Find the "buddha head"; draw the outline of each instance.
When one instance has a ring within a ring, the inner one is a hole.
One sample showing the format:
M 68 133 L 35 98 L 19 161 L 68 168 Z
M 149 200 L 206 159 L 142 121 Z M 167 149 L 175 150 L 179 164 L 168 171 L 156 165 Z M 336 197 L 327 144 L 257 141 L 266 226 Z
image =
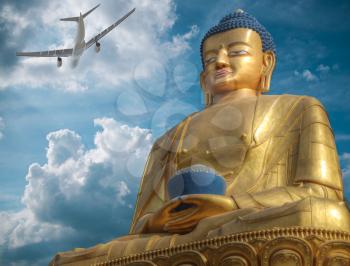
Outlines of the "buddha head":
M 203 68 L 200 78 L 201 85 L 206 97 L 206 106 L 211 105 L 213 96 L 226 93 L 234 90 L 245 89 L 254 89 L 258 94 L 269 91 L 270 83 L 276 60 L 274 42 L 269 32 L 252 16 L 242 10 L 239 9 L 234 12 L 227 15 L 220 20 L 219 24 L 211 28 L 204 37 L 201 43 L 201 56 Z

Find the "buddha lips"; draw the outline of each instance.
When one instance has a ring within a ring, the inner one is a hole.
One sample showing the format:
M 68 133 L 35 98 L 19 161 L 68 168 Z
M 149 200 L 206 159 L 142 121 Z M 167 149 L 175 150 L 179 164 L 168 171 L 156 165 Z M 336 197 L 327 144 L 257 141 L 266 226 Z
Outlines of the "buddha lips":
M 215 77 L 217 78 L 221 78 L 227 75 L 232 73 L 233 72 L 228 69 L 224 68 L 222 69 L 220 69 L 216 71 L 216 73 Z

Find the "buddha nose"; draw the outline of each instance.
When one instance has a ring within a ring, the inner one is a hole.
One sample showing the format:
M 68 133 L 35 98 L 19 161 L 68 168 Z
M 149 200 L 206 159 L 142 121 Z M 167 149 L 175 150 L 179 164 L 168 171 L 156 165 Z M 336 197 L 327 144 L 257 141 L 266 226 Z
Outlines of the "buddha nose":
M 229 59 L 227 54 L 227 50 L 223 47 L 222 46 L 219 50 L 216 62 L 216 69 L 221 69 L 229 66 Z

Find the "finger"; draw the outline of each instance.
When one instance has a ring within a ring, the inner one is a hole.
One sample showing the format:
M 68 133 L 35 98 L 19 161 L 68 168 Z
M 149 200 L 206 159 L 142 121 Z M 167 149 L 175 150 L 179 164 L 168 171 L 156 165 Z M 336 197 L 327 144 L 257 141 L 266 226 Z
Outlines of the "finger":
M 193 231 L 193 230 L 197 225 L 197 223 L 193 222 L 193 223 L 186 226 L 180 227 L 164 227 L 164 231 L 168 232 L 181 233 L 186 233 L 192 231 Z
M 197 214 L 197 211 L 192 211 L 194 212 L 190 212 L 181 216 L 175 217 L 173 217 L 169 218 L 168 222 L 166 223 L 170 224 L 173 224 L 184 223 L 188 220 L 192 218 L 191 217 L 195 215 L 196 212 Z
M 177 224 L 165 224 L 164 229 L 167 231 L 171 231 L 173 232 L 178 231 L 176 232 L 184 231 L 188 231 L 192 229 L 198 224 L 198 220 L 189 220 L 185 223 Z
M 167 212 L 171 212 L 172 209 L 174 209 L 179 206 L 182 202 L 181 198 L 178 198 L 174 199 L 166 203 L 163 208 L 163 211 Z
M 194 213 L 192 214 L 190 214 L 184 217 L 182 217 L 178 219 L 172 219 L 165 223 L 166 226 L 184 226 L 189 223 L 193 222 L 191 221 L 197 221 L 197 222 L 202 218 L 200 217 Z
M 200 208 L 199 206 L 194 205 L 190 207 L 183 210 L 177 211 L 176 212 L 173 208 L 173 211 L 169 213 L 169 218 L 174 221 L 178 219 L 183 219 L 185 217 L 190 216 L 197 212 Z M 180 207 L 182 206 L 181 204 Z
M 186 234 L 194 230 L 195 226 L 193 226 L 193 227 L 181 229 L 168 230 L 167 232 L 171 233 L 172 234 Z
M 231 210 L 237 208 L 234 206 L 236 206 L 232 199 L 232 198 L 224 196 L 218 195 L 203 195 L 199 194 L 197 195 L 190 195 L 182 197 L 182 200 L 183 204 L 192 204 L 205 207 L 205 208 L 209 208 L 211 206 L 215 207 L 219 207 L 222 209 L 227 210 Z
M 181 199 L 183 203 L 192 204 L 198 205 L 203 204 L 206 202 L 211 202 L 213 197 L 213 195 L 207 195 L 209 194 L 204 195 L 198 194 L 194 194 L 196 195 L 186 195 L 181 198 Z
M 191 214 L 197 210 L 198 210 L 199 207 L 195 205 L 192 206 L 183 210 L 178 211 L 174 211 L 174 209 L 169 213 L 169 217 L 171 217 L 173 219 L 179 218 Z

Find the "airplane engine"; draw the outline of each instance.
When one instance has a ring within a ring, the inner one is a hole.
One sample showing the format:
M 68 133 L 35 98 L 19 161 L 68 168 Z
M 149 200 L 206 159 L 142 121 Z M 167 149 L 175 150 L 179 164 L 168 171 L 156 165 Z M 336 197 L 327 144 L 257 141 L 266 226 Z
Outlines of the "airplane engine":
M 57 66 L 58 68 L 62 66 L 62 58 L 58 57 L 57 60 Z
M 95 52 L 98 53 L 100 52 L 101 48 L 101 44 L 98 42 L 96 42 L 95 48 Z

